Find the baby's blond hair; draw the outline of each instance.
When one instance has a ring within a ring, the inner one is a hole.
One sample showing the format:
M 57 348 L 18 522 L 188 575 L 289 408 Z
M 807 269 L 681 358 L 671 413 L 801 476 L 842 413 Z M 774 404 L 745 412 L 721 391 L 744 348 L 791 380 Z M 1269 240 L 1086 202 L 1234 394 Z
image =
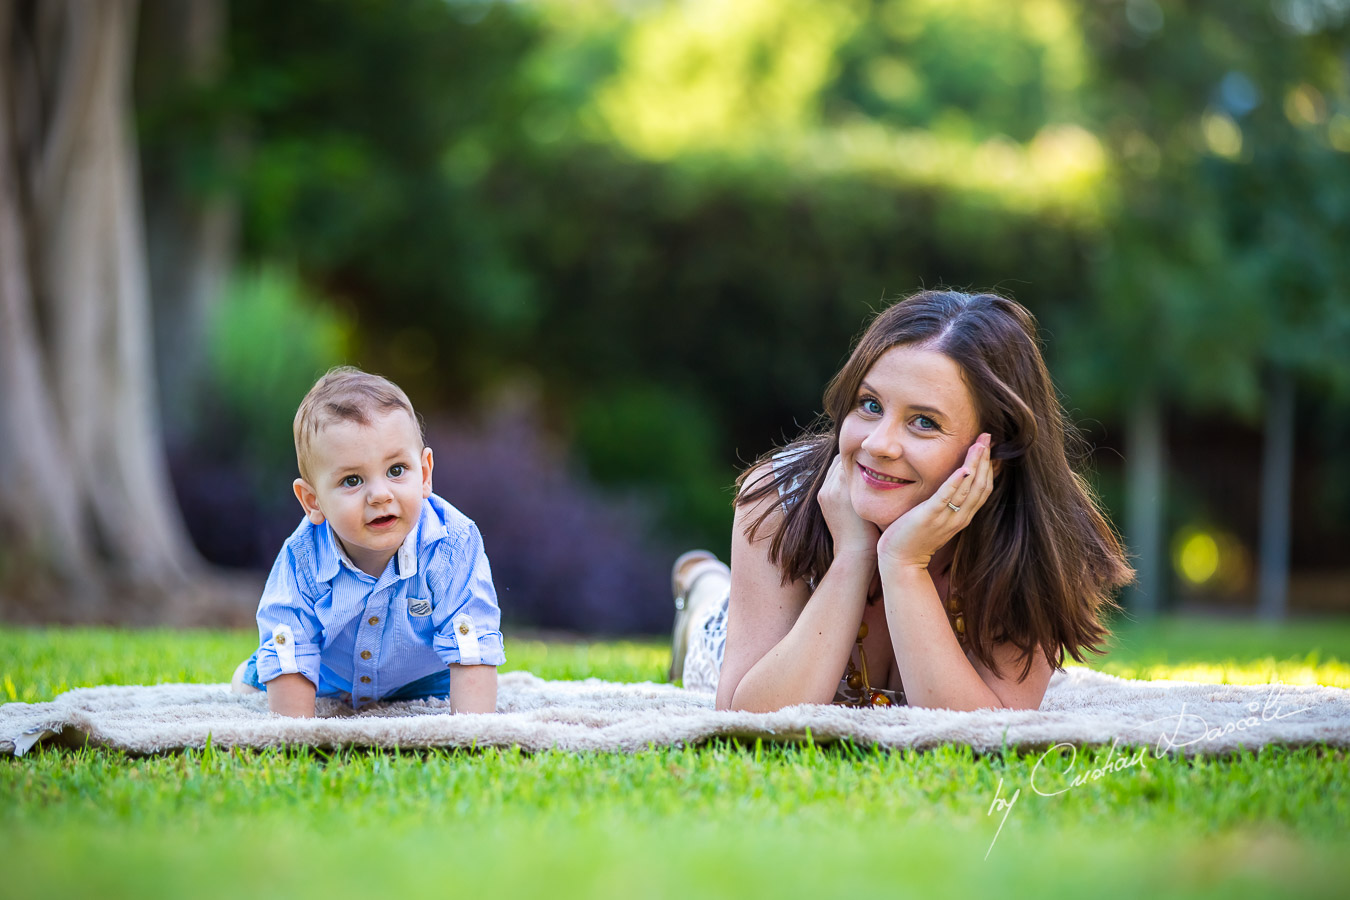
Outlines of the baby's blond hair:
M 317 381 L 302 400 L 292 424 L 298 465 L 302 477 L 310 479 L 308 468 L 313 440 L 324 427 L 337 421 L 351 421 L 369 427 L 376 415 L 399 409 L 407 412 L 422 436 L 422 424 L 405 392 L 391 381 L 381 376 L 368 373 L 351 366 L 340 366 L 330 370 Z

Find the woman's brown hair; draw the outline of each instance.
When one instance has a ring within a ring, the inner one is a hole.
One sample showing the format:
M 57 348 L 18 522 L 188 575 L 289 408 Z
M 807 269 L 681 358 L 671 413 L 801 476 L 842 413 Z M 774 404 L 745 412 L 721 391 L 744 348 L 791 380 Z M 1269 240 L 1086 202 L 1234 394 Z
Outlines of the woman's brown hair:
M 1021 651 L 1023 679 L 1029 673 L 1036 650 L 1042 651 L 1053 669 L 1062 667 L 1066 652 L 1081 663 L 1084 649 L 1098 653 L 1108 633 L 1100 617 L 1115 606 L 1112 593 L 1134 578 L 1119 541 L 1087 483 L 1070 466 L 1069 449 L 1080 450 L 1081 438 L 1065 417 L 1041 353 L 1034 316 L 1017 302 L 994 294 L 924 290 L 878 313 L 824 393 L 825 411 L 819 422 L 783 449 L 767 453 L 740 477 L 737 506 L 753 506 L 769 495 L 783 494 L 784 504 L 771 504 L 748 528 L 749 539 L 758 540 L 767 520 L 781 511 L 783 517 L 772 535 L 768 556 L 782 570 L 784 584 L 797 580 L 820 581 L 832 561 L 832 541 L 816 498 L 839 446 L 839 427 L 857 402 L 861 381 L 885 352 L 896 346 L 919 346 L 944 353 L 959 365 L 979 416 L 980 430 L 991 434 L 992 458 L 1001 462 L 990 497 L 957 539 L 948 592 L 960 597 L 968 643 L 976 658 L 995 672 L 994 644 L 1009 642 Z

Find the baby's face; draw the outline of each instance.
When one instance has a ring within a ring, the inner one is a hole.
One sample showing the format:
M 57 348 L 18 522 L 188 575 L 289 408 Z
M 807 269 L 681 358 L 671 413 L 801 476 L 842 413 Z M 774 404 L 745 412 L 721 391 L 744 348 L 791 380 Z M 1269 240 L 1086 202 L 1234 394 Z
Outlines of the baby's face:
M 311 521 L 318 525 L 326 519 L 352 561 L 364 571 L 378 577 L 419 520 L 422 502 L 432 491 L 432 452 L 422 446 L 419 430 L 408 412 L 394 409 L 376 418 L 369 427 L 346 420 L 324 425 L 311 444 L 308 470 L 313 482 L 297 478 L 294 488 Z

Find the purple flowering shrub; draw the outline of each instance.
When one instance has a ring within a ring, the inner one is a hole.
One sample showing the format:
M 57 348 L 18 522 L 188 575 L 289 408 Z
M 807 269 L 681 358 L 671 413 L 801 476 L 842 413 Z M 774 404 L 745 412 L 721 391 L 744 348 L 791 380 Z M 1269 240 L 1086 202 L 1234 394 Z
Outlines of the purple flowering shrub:
M 550 444 L 535 421 L 526 414 L 505 414 L 476 427 L 438 423 L 429 426 L 427 439 L 435 454 L 434 481 L 436 492 L 475 521 L 482 532 L 506 623 L 593 633 L 657 633 L 669 630 L 673 615 L 668 570 L 676 552 L 654 540 L 655 514 L 638 501 L 603 493 L 569 463 L 566 453 Z

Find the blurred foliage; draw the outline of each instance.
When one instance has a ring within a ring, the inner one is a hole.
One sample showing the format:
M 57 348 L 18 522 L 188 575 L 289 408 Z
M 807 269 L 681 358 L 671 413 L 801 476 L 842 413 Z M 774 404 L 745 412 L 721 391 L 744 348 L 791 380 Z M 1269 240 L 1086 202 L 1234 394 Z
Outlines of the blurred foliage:
M 366 3 L 271 4 L 238 0 L 232 5 L 233 71 L 250 145 L 242 182 L 249 253 L 291 259 L 328 294 L 351 304 L 359 320 L 359 362 L 403 382 L 423 404 L 461 411 L 481 406 L 501 383 L 531 381 L 542 393 L 554 428 L 571 435 L 602 482 L 646 483 L 681 539 L 724 543 L 728 487 L 739 465 L 814 416 L 822 389 L 869 310 L 921 283 L 1001 284 L 1035 307 L 1075 296 L 1098 200 L 1082 187 L 1100 176 L 1101 154 L 1092 135 L 1074 122 L 1034 122 L 1011 137 L 993 127 L 957 128 L 952 110 L 973 86 L 947 82 L 945 62 L 920 99 L 891 97 L 888 118 L 867 112 L 880 100 L 861 70 L 882 35 L 888 53 L 922 42 L 934 59 L 954 56 L 967 24 L 1036 73 L 1030 88 L 1020 76 L 995 82 L 979 101 L 1002 108 L 1069 109 L 1082 64 L 1076 48 L 1055 49 L 1068 7 L 1052 3 L 1033 15 L 1015 14 L 1016 39 L 997 40 L 1004 16 L 972 8 L 956 24 L 941 3 L 917 8 L 923 28 L 900 27 L 886 4 L 660 4 L 634 13 L 621 3 Z M 1034 271 L 1031 285 L 1004 281 Z
M 295 468 L 292 424 L 297 406 L 319 375 L 348 358 L 353 338 L 350 320 L 341 310 L 321 301 L 293 274 L 273 264 L 240 271 L 232 281 L 209 329 L 212 383 L 223 415 L 238 436 L 233 448 L 243 450 L 255 465 L 271 470 Z
M 580 453 L 594 480 L 659 502 L 675 539 L 725 546 L 730 484 L 738 467 L 806 423 L 869 310 L 920 286 L 995 288 L 1018 297 L 1046 326 L 1052 366 L 1075 414 L 1117 424 L 1137 391 L 1158 391 L 1177 409 L 1258 419 L 1269 368 L 1290 368 L 1317 401 L 1320 435 L 1344 433 L 1350 376 L 1347 223 L 1350 212 L 1350 4 L 1342 0 L 1243 0 L 1213 5 L 1164 0 L 836 0 L 539 0 L 507 3 L 488 0 L 232 0 L 228 78 L 195 103 L 232 122 L 239 142 L 218 167 L 242 201 L 246 257 L 290 262 L 297 277 L 350 317 L 351 360 L 401 382 L 421 406 L 463 416 L 494 408 L 505 389 L 530 393 L 542 427 Z M 142 110 L 145 139 L 158 148 L 193 104 L 179 99 Z M 1350 485 L 1346 463 L 1327 457 L 1327 484 Z
M 618 490 L 602 493 L 586 473 L 574 470 L 564 449 L 545 436 L 528 405 L 503 400 L 493 414 L 481 421 L 431 422 L 427 441 L 434 450 L 434 489 L 478 524 L 488 553 L 506 627 L 516 629 L 523 625 L 590 633 L 660 633 L 669 628 L 672 607 L 668 573 L 674 551 L 651 538 L 656 531 L 649 505 Z
M 1263 411 L 1262 381 L 1272 367 L 1293 370 L 1307 383 L 1350 397 L 1350 258 L 1340 249 L 1350 243 L 1350 88 L 1347 72 L 1347 3 L 1291 0 L 1198 5 L 1134 0 L 1125 3 L 1087 4 L 1084 26 L 1096 49 L 1097 71 L 1091 89 L 1120 193 L 1099 249 L 1094 288 L 1077 324 L 1096 350 L 1077 359 L 1074 385 L 1109 410 L 1142 385 L 1185 407 L 1229 411 L 1252 421 Z

